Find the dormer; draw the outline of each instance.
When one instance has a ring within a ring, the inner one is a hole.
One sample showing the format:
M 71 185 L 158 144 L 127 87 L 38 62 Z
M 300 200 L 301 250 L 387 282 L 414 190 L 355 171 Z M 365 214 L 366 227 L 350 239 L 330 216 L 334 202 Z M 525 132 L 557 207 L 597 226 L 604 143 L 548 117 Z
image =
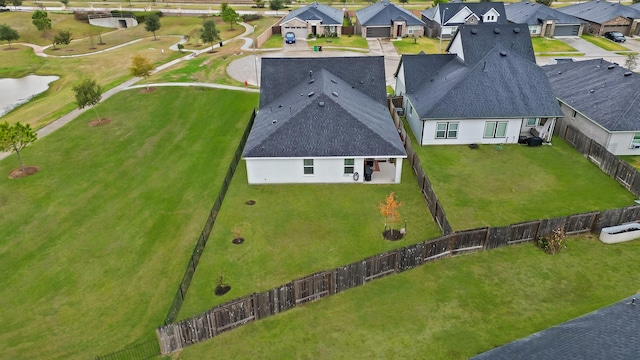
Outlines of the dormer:
M 471 15 L 474 13 L 466 6 L 463 7 L 463 8 L 454 15 L 449 18 L 443 25 L 452 24 L 464 24 L 466 19 Z
M 483 23 L 488 23 L 497 22 L 500 15 L 498 11 L 497 11 L 493 8 L 492 8 L 486 12 L 482 15 L 482 19 Z

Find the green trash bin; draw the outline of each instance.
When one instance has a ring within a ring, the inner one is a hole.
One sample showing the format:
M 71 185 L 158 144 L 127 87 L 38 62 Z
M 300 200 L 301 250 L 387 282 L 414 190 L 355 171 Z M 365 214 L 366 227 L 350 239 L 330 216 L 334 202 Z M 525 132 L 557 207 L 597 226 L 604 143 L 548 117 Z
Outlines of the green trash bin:
M 318 50 L 318 46 L 314 46 L 314 52 L 317 52 Z

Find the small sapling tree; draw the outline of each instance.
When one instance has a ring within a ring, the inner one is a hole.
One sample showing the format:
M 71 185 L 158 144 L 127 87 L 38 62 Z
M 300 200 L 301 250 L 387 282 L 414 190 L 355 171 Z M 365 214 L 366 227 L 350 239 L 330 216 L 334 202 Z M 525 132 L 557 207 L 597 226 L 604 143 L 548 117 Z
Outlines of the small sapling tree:
M 214 20 L 206 20 L 203 25 L 201 32 L 201 38 L 204 43 L 211 43 L 211 50 L 213 50 L 214 43 L 220 39 L 219 33 L 216 27 Z
M 50 30 L 51 28 L 51 19 L 48 18 L 48 16 L 47 12 L 40 10 L 36 10 L 32 15 L 32 22 L 35 27 L 40 31 Z
M 72 89 L 75 93 L 76 102 L 79 109 L 81 109 L 88 106 L 93 107 L 95 112 L 98 117 L 98 124 L 101 120 L 101 119 L 95 107 L 95 105 L 99 103 L 103 90 L 96 82 L 95 79 L 89 78 L 84 78 L 74 85 Z
M 394 240 L 398 239 L 402 237 L 402 232 L 394 229 L 395 225 L 399 222 L 400 216 L 398 210 L 399 207 L 402 206 L 402 202 L 398 201 L 395 192 L 392 192 L 386 197 L 385 202 L 379 203 L 378 209 L 380 213 L 385 219 L 385 227 L 383 235 L 386 239 Z M 389 226 L 389 229 L 386 227 Z
M 240 17 L 238 13 L 226 3 L 223 3 L 222 6 L 223 9 L 221 14 L 223 21 L 228 23 L 230 24 L 230 28 L 233 29 L 233 24 L 239 21 Z
M 28 145 L 37 139 L 37 135 L 33 129 L 27 124 L 16 123 L 10 126 L 8 122 L 0 123 L 0 150 L 5 151 L 15 152 L 18 158 L 20 165 L 22 174 L 27 176 L 27 173 L 20 152 Z
M 8 48 L 11 49 L 11 41 L 14 41 L 19 39 L 19 33 L 14 29 L 7 25 L 1 24 L 0 25 L 0 41 L 7 41 L 8 43 Z
M 71 41 L 71 37 L 72 35 L 69 31 L 63 30 L 61 30 L 57 32 L 58 33 L 54 36 L 52 44 L 55 49 L 57 45 L 69 45 Z
M 148 58 L 139 54 L 137 54 L 132 57 L 132 65 L 129 69 L 132 76 L 139 77 L 143 77 L 146 82 L 152 71 L 154 67 L 153 66 Z M 147 90 L 149 90 L 148 82 L 146 85 Z
M 155 14 L 150 14 L 152 15 L 147 16 L 145 20 L 145 27 L 146 31 L 151 32 L 152 32 L 154 36 L 154 40 L 157 40 L 156 35 L 156 31 L 160 29 L 161 25 L 159 16 Z

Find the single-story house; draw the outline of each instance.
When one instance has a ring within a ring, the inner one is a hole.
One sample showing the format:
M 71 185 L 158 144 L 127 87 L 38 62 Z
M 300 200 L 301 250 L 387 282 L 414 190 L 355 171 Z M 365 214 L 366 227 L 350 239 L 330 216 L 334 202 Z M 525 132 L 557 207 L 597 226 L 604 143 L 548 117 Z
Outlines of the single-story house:
M 441 37 L 445 39 L 449 39 L 453 36 L 460 25 L 474 25 L 482 23 L 489 23 L 502 24 L 507 23 L 507 18 L 505 14 L 505 8 L 503 2 L 484 2 L 472 3 L 468 2 L 460 3 L 451 2 L 447 3 L 439 3 L 434 7 L 421 11 L 422 19 L 426 25 L 426 36 L 434 38 Z
M 246 162 L 248 180 L 250 184 L 295 183 L 400 183 L 403 159 L 407 157 L 403 143 L 391 117 L 387 102 L 383 56 L 367 57 L 288 58 L 262 58 L 261 92 L 259 109 L 242 155 Z
M 310 4 L 292 11 L 280 22 L 281 33 L 284 35 L 288 32 L 293 32 L 297 38 L 306 38 L 311 35 L 335 36 L 339 37 L 341 34 L 343 15 L 343 11 L 316 2 Z
M 407 10 L 393 4 L 388 0 L 381 0 L 380 2 L 375 3 L 360 10 L 356 11 L 356 33 L 366 38 L 396 38 L 408 36 L 414 36 L 416 37 L 424 35 L 424 22 Z
M 532 36 L 557 37 L 564 36 L 581 36 L 586 22 L 574 16 L 566 14 L 555 9 L 533 1 L 525 0 L 520 2 L 510 4 L 505 7 L 506 15 L 509 22 L 519 24 L 528 24 L 529 31 Z
M 606 61 L 602 59 L 595 59 L 583 61 L 564 62 L 553 65 L 542 66 L 561 105 L 565 124 L 573 126 L 615 155 L 640 155 L 640 100 L 635 90 L 640 88 L 640 75 L 628 70 L 621 66 Z
M 544 71 L 536 64 L 530 36 L 525 25 L 505 24 L 480 24 L 476 25 L 461 25 L 447 49 L 448 54 L 427 55 L 423 53 L 415 55 L 403 55 L 396 74 L 396 94 L 403 96 L 403 108 L 408 122 L 418 142 L 422 145 L 470 144 L 504 144 L 521 142 L 526 138 L 540 138 L 535 141 L 551 141 L 556 118 L 563 115 Z
M 586 33 L 602 36 L 605 32 L 614 31 L 619 31 L 625 35 L 638 34 L 638 21 L 640 21 L 640 11 L 628 6 L 621 5 L 620 3 L 613 3 L 605 1 L 593 0 L 564 7 L 558 8 L 558 11 L 565 13 L 586 21 L 587 25 L 585 29 Z

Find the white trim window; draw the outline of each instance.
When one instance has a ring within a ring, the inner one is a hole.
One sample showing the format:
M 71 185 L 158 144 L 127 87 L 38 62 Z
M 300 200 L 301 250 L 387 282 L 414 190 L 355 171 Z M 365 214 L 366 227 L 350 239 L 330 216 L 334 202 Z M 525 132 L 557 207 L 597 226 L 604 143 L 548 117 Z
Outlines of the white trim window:
M 436 124 L 436 130 L 435 139 L 449 139 L 453 138 L 453 139 L 457 138 L 459 123 L 457 122 L 441 122 Z
M 355 160 L 353 159 L 344 159 L 344 175 L 350 175 L 354 174 L 355 168 Z
M 314 160 L 312 159 L 304 159 L 303 162 L 303 171 L 304 175 L 314 175 Z
M 508 122 L 489 121 L 485 123 L 484 138 L 501 138 L 506 136 L 507 126 Z
M 634 149 L 639 148 L 640 148 L 640 133 L 636 132 L 638 133 L 635 133 L 630 147 Z
M 527 118 L 526 126 L 529 127 L 536 127 L 538 124 L 538 119 L 536 118 Z

